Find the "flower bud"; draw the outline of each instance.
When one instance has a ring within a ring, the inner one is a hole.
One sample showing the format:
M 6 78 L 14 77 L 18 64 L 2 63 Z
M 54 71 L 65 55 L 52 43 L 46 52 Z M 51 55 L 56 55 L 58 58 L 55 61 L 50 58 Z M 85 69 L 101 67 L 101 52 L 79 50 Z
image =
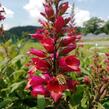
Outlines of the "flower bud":
M 45 12 L 48 18 L 52 18 L 54 15 L 54 11 L 51 5 L 50 7 L 48 4 L 44 4 Z
M 61 15 L 65 13 L 68 8 L 68 2 L 64 2 L 66 3 L 62 3 L 59 7 L 59 15 Z
M 46 57 L 46 53 L 43 51 L 32 48 L 33 49 L 29 49 L 31 50 L 27 53 L 35 55 L 39 57 L 43 57 L 42 58 Z
M 62 29 L 65 24 L 65 22 L 62 16 L 58 16 L 54 24 L 54 27 L 57 33 L 58 32 L 59 33 Z
M 63 49 L 60 53 L 66 55 L 67 54 L 76 48 L 76 45 L 74 44 L 70 44 L 72 45 L 69 45 Z
M 86 76 L 83 78 L 83 82 L 87 85 L 90 84 L 90 80 L 88 76 Z

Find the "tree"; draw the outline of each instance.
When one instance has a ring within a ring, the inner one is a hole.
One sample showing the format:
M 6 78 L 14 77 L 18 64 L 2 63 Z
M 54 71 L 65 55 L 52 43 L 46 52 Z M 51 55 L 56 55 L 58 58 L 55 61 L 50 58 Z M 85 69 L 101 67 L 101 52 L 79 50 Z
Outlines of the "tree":
M 83 26 L 84 26 L 83 32 L 84 34 L 91 33 L 98 34 L 102 32 L 102 26 L 104 25 L 104 21 L 101 19 L 96 17 L 92 17 L 92 18 L 85 22 L 84 22 Z
M 103 27 L 103 31 L 107 34 L 109 34 L 109 20 L 108 20 Z

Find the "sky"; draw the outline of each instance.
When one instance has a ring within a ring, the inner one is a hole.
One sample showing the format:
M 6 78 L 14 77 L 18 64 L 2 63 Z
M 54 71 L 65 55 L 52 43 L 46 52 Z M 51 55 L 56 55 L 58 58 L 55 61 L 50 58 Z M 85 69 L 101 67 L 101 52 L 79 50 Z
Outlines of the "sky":
M 6 11 L 6 20 L 3 22 L 4 24 L 5 29 L 8 29 L 14 26 L 18 26 L 33 25 L 38 26 L 39 24 L 38 22 L 39 18 L 42 19 L 44 18 L 40 16 L 40 12 L 43 11 L 43 7 L 42 2 L 43 4 L 44 0 L 0 0 L 0 2 L 4 7 Z M 75 5 L 75 22 L 77 26 L 82 26 L 84 21 L 86 21 L 90 19 L 91 17 L 96 16 L 104 20 L 108 20 L 109 18 L 109 12 L 108 14 L 109 6 L 109 0 L 64 0 L 69 2 L 71 6 L 74 1 Z

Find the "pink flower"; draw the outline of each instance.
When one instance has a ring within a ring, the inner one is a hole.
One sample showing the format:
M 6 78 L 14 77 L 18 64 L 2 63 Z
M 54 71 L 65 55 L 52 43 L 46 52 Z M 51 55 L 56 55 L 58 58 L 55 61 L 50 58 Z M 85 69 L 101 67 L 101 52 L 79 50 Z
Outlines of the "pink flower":
M 65 13 L 68 8 L 68 2 L 64 2 L 66 3 L 62 3 L 59 7 L 59 15 L 61 15 Z
M 54 52 L 54 40 L 51 38 L 45 38 L 45 39 L 41 41 L 41 43 L 47 51 L 47 52 L 52 53 Z
M 54 24 L 54 27 L 57 33 L 58 32 L 59 33 L 62 29 L 65 24 L 65 22 L 62 16 L 58 16 Z
M 72 56 L 67 56 L 63 57 L 59 60 L 59 64 L 60 68 L 62 71 L 63 72 L 70 72 L 75 71 L 79 72 L 80 70 L 80 63 L 79 58 L 78 60 L 75 56 L 71 55 Z
M 76 48 L 76 44 L 71 44 L 66 47 L 64 47 L 64 49 L 59 53 L 65 55 L 67 54 Z
M 50 64 L 45 60 L 37 58 L 32 58 L 32 60 L 37 69 L 45 72 L 46 70 L 47 72 L 50 68 Z
M 89 85 L 91 81 L 90 80 L 88 76 L 84 76 L 83 81 L 84 83 L 88 85 L 88 83 Z
M 108 58 L 109 54 L 109 53 L 105 53 L 105 54 Z
M 46 53 L 44 51 L 35 49 L 36 48 L 31 48 L 33 49 L 29 49 L 31 50 L 27 53 L 35 55 L 39 57 L 43 57 L 42 58 L 46 57 Z
M 52 18 L 54 15 L 54 11 L 52 7 L 53 6 L 47 5 L 49 4 L 44 4 L 45 12 L 48 18 Z
M 109 76 L 103 76 L 102 79 L 102 81 L 106 83 L 109 82 Z

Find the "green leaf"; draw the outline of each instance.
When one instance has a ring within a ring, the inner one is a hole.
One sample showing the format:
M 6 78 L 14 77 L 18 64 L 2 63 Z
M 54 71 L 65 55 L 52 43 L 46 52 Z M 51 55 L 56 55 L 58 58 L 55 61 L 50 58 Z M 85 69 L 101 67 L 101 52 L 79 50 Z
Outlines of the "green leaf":
M 15 83 L 10 86 L 11 90 L 10 91 L 11 93 L 15 91 L 16 89 L 20 87 L 23 82 L 24 84 L 24 81 L 20 81 L 22 82 Z
M 81 101 L 81 107 L 84 109 L 88 109 L 89 103 L 89 97 L 86 91 L 85 91 L 83 95 L 83 97 Z
M 0 102 L 0 109 L 6 108 L 12 101 L 9 99 L 4 98 L 6 99 Z
M 81 103 L 81 101 L 83 97 L 84 89 L 84 85 L 79 85 L 76 90 L 76 93 L 73 93 L 70 97 L 70 108 L 72 105 L 73 108 L 71 109 L 77 109 L 77 108 Z
M 105 109 L 101 103 L 98 103 L 97 109 Z
M 37 98 L 37 103 L 38 109 L 45 109 L 45 103 L 46 105 L 45 99 L 43 95 L 38 95 Z
M 106 102 L 102 105 L 105 107 L 105 109 L 109 109 L 109 101 Z

